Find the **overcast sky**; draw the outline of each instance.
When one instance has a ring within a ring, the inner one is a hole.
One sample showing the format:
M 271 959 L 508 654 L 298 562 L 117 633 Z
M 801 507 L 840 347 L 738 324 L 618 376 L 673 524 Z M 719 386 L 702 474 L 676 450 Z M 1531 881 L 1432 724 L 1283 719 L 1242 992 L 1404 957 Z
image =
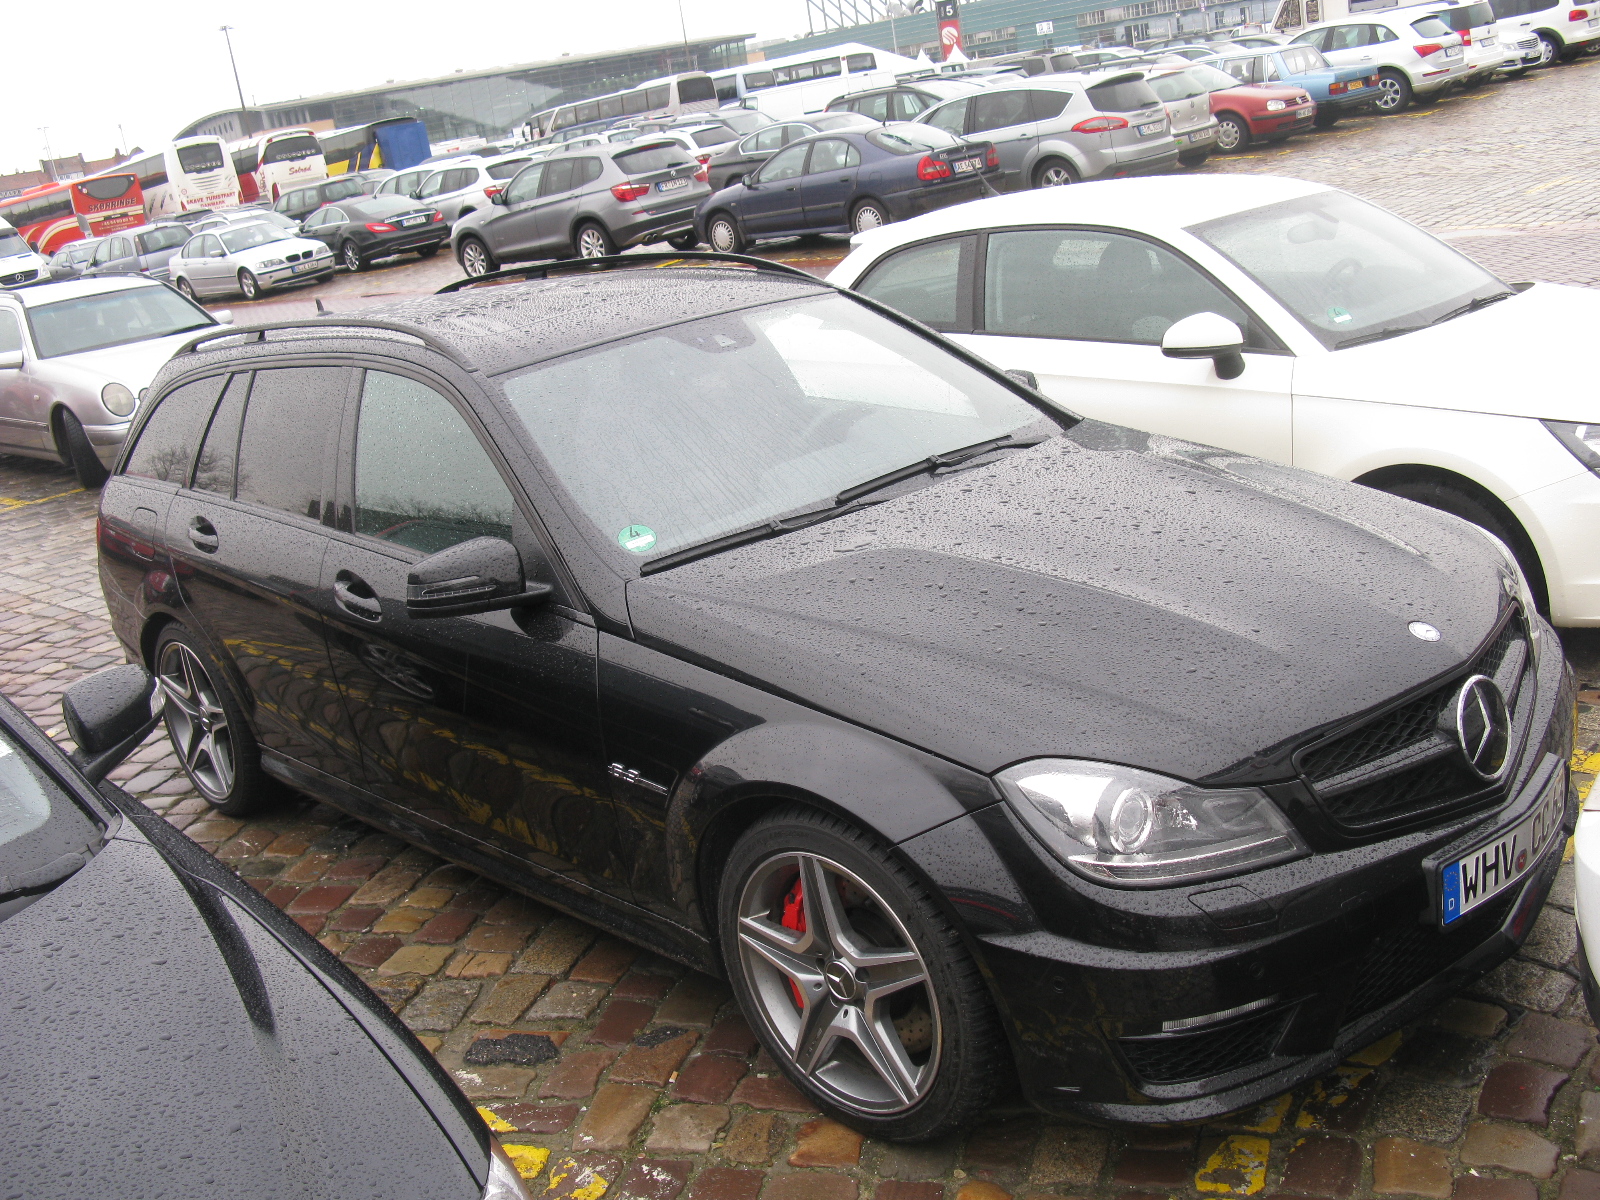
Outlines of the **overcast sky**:
M 434 75 L 678 40 L 681 35 L 676 0 L 603 0 L 585 3 L 568 0 L 478 0 L 457 4 L 431 0 L 389 0 L 351 5 L 228 0 L 192 5 L 134 5 L 106 0 L 82 0 L 67 23 L 47 4 L 20 5 L 6 16 L 5 104 L 0 106 L 0 173 L 37 168 L 47 143 L 57 157 L 80 152 L 93 159 L 134 144 L 149 148 L 200 116 L 238 104 L 220 25 L 230 24 L 246 101 L 260 103 Z M 806 32 L 805 0 L 682 0 L 690 38 L 751 33 L 762 39 Z

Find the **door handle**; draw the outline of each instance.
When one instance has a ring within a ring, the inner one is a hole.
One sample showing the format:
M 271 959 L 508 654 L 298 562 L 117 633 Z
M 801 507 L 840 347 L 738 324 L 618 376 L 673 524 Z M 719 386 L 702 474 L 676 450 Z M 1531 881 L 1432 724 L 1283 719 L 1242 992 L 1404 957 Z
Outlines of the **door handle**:
M 219 538 L 213 525 L 202 516 L 191 517 L 188 530 L 189 539 L 196 548 L 207 553 L 215 553 L 219 546 Z
M 341 571 L 336 578 L 333 589 L 336 604 L 342 609 L 364 620 L 374 622 L 381 620 L 381 604 L 375 593 L 360 577 L 349 571 Z

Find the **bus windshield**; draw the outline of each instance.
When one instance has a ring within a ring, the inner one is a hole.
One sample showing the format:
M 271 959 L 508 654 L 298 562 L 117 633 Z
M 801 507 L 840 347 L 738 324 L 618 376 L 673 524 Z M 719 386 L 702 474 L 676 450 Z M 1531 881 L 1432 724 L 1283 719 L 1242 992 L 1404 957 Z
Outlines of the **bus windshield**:
M 306 135 L 279 139 L 271 143 L 266 147 L 261 159 L 262 164 L 301 160 L 323 153 L 320 144 L 313 135 Z
M 97 200 L 109 200 L 118 199 L 126 195 L 137 183 L 136 177 L 130 174 L 119 174 L 83 180 L 77 183 L 78 189 L 91 198 Z
M 195 174 L 219 170 L 224 165 L 220 144 L 212 143 L 177 147 L 176 153 L 180 166 L 185 173 Z
M 150 285 L 66 300 L 26 310 L 39 356 L 43 359 L 79 353 L 211 327 L 215 323 L 206 313 L 163 285 Z
M 222 231 L 218 234 L 229 254 L 278 241 L 285 240 L 293 236 L 288 231 L 270 224 L 262 223 L 254 223 L 230 230 Z

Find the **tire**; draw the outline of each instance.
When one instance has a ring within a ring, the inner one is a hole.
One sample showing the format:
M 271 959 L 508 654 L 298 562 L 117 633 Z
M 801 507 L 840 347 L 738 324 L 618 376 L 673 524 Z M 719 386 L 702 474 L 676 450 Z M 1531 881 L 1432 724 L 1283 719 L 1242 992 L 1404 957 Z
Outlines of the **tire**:
M 180 277 L 176 285 L 181 294 L 192 302 L 198 303 L 199 301 L 196 293 L 187 278 Z
M 417 252 L 419 259 L 427 259 L 436 255 L 440 248 L 440 243 L 435 245 L 419 249 Z
M 347 241 L 341 246 L 340 257 L 341 263 L 352 273 L 358 273 L 364 270 L 367 264 L 360 252 L 359 248 L 351 241 Z
M 478 239 L 469 237 L 462 240 L 458 246 L 456 255 L 459 265 L 468 277 L 477 278 L 490 274 L 499 269 L 499 265 L 485 244 Z
M 1230 113 L 1223 113 L 1218 120 L 1219 125 L 1215 148 L 1222 153 L 1235 153 L 1245 150 L 1250 146 L 1252 139 L 1248 123 L 1240 116 Z
M 1080 178 L 1078 173 L 1071 163 L 1059 158 L 1049 158 L 1038 164 L 1032 174 L 1031 184 L 1034 189 L 1058 186 L 1066 186 L 1078 182 Z
M 247 269 L 241 269 L 238 275 L 238 288 L 248 302 L 259 299 L 262 293 L 262 288 L 256 276 Z
M 602 226 L 593 222 L 586 222 L 578 227 L 573 236 L 574 258 L 596 258 L 607 257 L 617 254 L 617 249 L 607 230 Z
M 1453 487 L 1444 481 L 1416 480 L 1383 485 L 1380 490 L 1455 515 L 1476 525 L 1497 537 L 1512 551 L 1530 586 L 1540 612 L 1548 617 L 1549 603 L 1543 571 L 1536 549 L 1521 527 L 1509 522 L 1480 498 L 1461 488 Z
M 1521 79 L 1527 76 L 1533 68 L 1527 67 L 1503 73 L 1506 80 L 1516 80 Z
M 1400 72 L 1386 69 L 1379 73 L 1378 95 L 1372 102 L 1373 110 L 1381 115 L 1391 115 L 1404 111 L 1413 101 L 1413 91 L 1408 78 Z
M 854 233 L 861 233 L 890 223 L 893 219 L 886 206 L 874 199 L 858 202 L 851 214 L 851 228 Z
M 1537 31 L 1536 35 L 1540 43 L 1540 60 L 1530 69 L 1542 69 L 1551 67 L 1559 61 L 1563 47 L 1559 39 L 1552 34 L 1542 31 Z
M 244 816 L 284 797 L 286 788 L 261 770 L 259 748 L 220 667 L 198 639 L 184 626 L 175 622 L 162 629 L 155 648 L 154 670 L 164 701 L 164 722 L 172 745 L 189 780 L 209 805 L 227 816 Z
M 722 253 L 742 253 L 749 247 L 733 215 L 720 211 L 712 217 L 707 225 L 707 240 L 713 250 Z
M 1319 110 L 1314 117 L 1313 123 L 1315 128 L 1324 129 L 1333 127 L 1340 118 L 1340 114 L 1330 111 Z
M 79 419 L 72 412 L 63 410 L 59 419 L 59 428 L 63 458 L 68 466 L 72 469 L 81 487 L 88 491 L 102 487 L 110 474 L 98 457 Z
M 1210 149 L 1202 151 L 1193 151 L 1182 153 L 1177 158 L 1182 165 L 1190 167 L 1196 167 L 1202 164 L 1209 158 Z
M 693 231 L 673 236 L 666 239 L 668 246 L 674 249 L 687 252 L 695 250 L 700 244 L 699 240 Z
M 985 984 L 955 928 L 924 889 L 883 843 L 834 816 L 803 808 L 785 808 L 764 818 L 742 836 L 727 857 L 717 898 L 722 953 L 736 996 L 763 1044 L 794 1084 L 826 1113 L 871 1137 L 922 1142 L 970 1126 L 985 1109 L 1003 1075 L 1007 1052 Z M 841 1036 L 829 1019 L 853 1018 L 859 1037 Z M 893 990 L 873 997 L 873 978 Z M 870 1042 L 872 1057 L 858 1049 Z

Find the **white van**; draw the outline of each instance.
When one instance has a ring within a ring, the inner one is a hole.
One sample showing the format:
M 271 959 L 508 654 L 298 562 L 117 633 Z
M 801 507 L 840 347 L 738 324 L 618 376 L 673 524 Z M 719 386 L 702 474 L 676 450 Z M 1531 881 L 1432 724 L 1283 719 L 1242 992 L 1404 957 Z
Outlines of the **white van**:
M 1500 70 L 1508 74 L 1519 74 L 1523 68 L 1546 66 L 1559 58 L 1570 59 L 1592 46 L 1600 36 L 1600 9 L 1582 0 L 1489 0 L 1495 22 L 1491 33 L 1503 51 L 1503 60 L 1518 58 L 1518 62 L 1503 61 Z M 1280 33 L 1294 35 L 1319 26 L 1354 23 L 1364 17 L 1391 17 L 1395 9 L 1425 7 L 1414 0 L 1280 0 L 1272 26 Z M 1482 26 L 1475 15 L 1472 32 L 1462 31 L 1460 22 L 1446 19 L 1448 24 L 1474 41 Z M 1437 9 L 1446 9 L 1454 4 L 1438 4 Z
M 778 122 L 787 121 L 824 110 L 831 99 L 843 94 L 894 85 L 895 73 L 915 69 L 916 60 L 863 44 L 849 43 L 822 50 L 772 59 L 712 73 L 720 105 L 754 109 Z
M 31 249 L 13 226 L 0 220 L 0 288 L 10 290 L 50 280 L 48 262 Z

